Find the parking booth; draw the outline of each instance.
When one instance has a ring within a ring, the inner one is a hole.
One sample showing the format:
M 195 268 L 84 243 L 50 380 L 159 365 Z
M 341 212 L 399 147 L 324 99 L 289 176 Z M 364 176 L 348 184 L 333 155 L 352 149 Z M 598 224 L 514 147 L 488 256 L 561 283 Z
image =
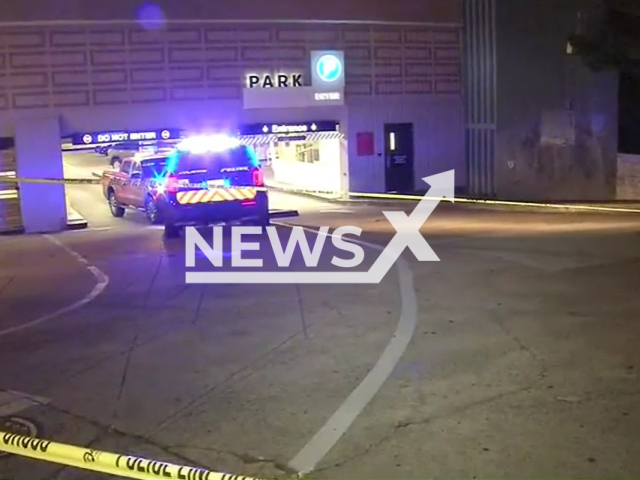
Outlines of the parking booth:
M 18 186 L 14 179 L 16 178 L 16 158 L 13 138 L 0 138 L 0 233 L 5 233 L 21 231 L 23 227 Z
M 264 124 L 242 125 L 240 141 L 253 147 L 268 173 L 269 179 L 276 185 L 309 190 L 339 193 L 342 187 L 342 175 L 341 164 L 342 146 L 345 137 L 337 121 L 312 121 L 294 124 Z

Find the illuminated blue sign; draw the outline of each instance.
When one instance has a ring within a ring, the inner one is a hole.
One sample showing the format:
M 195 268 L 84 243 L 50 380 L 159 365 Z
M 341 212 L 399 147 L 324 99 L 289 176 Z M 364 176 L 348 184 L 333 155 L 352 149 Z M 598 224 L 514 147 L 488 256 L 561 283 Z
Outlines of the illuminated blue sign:
M 77 145 L 85 145 L 108 144 L 120 142 L 135 141 L 133 142 L 161 140 L 175 140 L 182 137 L 182 131 L 175 129 L 161 129 L 163 130 L 140 131 L 119 131 L 101 132 L 81 133 L 72 136 L 72 144 Z
M 334 54 L 325 54 L 318 59 L 316 65 L 316 71 L 319 78 L 325 82 L 331 83 L 341 78 L 343 69 L 342 61 Z
M 279 124 L 275 123 L 261 124 L 246 124 L 240 126 L 238 133 L 243 136 L 255 135 L 288 134 L 303 134 L 323 132 L 335 132 L 340 130 L 338 121 L 312 121 L 303 123 L 291 124 Z

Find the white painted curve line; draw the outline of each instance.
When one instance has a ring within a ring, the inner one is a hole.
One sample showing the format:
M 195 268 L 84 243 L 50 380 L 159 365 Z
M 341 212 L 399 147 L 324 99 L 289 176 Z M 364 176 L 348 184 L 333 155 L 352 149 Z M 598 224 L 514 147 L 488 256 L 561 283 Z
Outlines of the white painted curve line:
M 76 310 L 84 306 L 93 300 L 105 290 L 109 282 L 109 277 L 96 267 L 90 264 L 86 259 L 69 247 L 50 235 L 44 235 L 44 237 L 59 246 L 72 256 L 92 273 L 97 280 L 96 284 L 88 294 L 80 300 L 72 304 L 45 315 L 26 323 L 13 327 L 2 330 L 0 330 L 0 337 L 6 335 L 30 328 L 56 318 L 60 316 Z
M 376 364 L 363 380 L 334 413 L 327 422 L 287 465 L 302 475 L 305 475 L 313 471 L 319 463 L 335 445 L 381 388 L 389 377 L 405 351 L 413 336 L 417 322 L 417 303 L 412 272 L 407 261 L 400 256 L 395 264 L 399 274 L 399 282 L 401 298 L 401 315 L 395 332 L 387 346 Z M 356 239 L 350 238 L 348 240 L 383 252 L 383 247 Z M 304 229 L 319 234 L 315 230 L 303 227 Z

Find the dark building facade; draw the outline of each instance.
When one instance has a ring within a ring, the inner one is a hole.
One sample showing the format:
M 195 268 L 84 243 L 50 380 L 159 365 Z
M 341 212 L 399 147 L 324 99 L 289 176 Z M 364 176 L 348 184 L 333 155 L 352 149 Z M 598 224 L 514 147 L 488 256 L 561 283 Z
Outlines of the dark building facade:
M 597 28 L 600 2 L 593 0 L 466 0 L 464 4 L 465 41 L 466 145 L 470 192 L 474 195 L 533 200 L 611 200 L 616 196 L 618 78 L 615 72 L 594 72 L 587 68 L 581 58 L 572 54 L 568 46 L 569 37 L 589 28 Z

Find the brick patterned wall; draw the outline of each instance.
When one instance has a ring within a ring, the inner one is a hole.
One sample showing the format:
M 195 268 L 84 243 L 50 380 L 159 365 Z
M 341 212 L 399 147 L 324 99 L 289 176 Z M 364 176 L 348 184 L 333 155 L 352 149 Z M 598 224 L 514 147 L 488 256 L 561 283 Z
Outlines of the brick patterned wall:
M 460 31 L 459 27 L 371 26 L 359 24 L 242 24 L 212 24 L 173 26 L 163 31 L 145 31 L 136 27 L 120 26 L 0 29 L 0 110 L 66 107 L 209 99 L 241 99 L 244 74 L 252 70 L 283 68 L 308 72 L 309 51 L 315 49 L 340 49 L 346 52 L 346 97 L 395 96 L 407 94 L 439 95 L 461 95 L 461 66 Z

